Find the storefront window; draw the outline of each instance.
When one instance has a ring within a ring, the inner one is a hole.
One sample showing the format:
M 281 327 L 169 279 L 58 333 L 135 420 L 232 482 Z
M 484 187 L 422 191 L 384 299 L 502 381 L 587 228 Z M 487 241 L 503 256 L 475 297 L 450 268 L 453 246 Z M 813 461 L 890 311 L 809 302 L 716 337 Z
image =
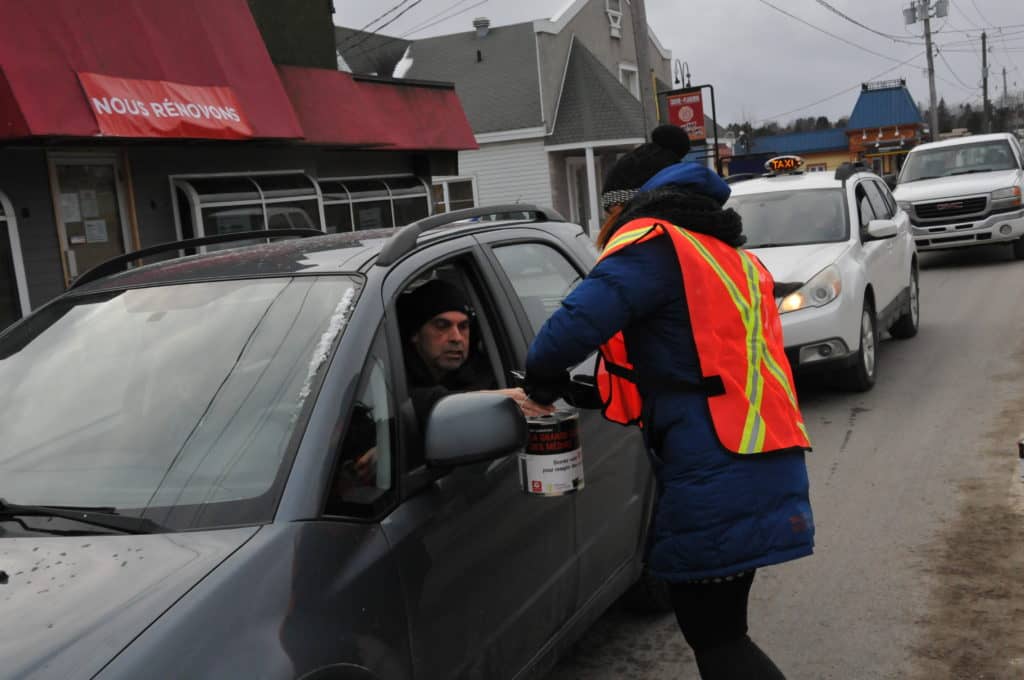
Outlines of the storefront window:
M 21 256 L 15 220 L 9 203 L 4 196 L 0 193 L 0 332 L 5 328 L 28 312 L 26 285 L 21 264 Z
M 454 178 L 452 179 L 437 180 L 433 186 L 433 198 L 435 205 L 435 212 L 447 212 L 476 206 L 473 180 L 470 178 Z
M 177 179 L 174 184 L 188 197 L 188 209 L 193 213 L 182 220 L 183 225 L 198 221 L 201 228 L 192 230 L 195 236 L 208 236 L 269 229 L 309 228 L 322 230 L 321 201 L 317 185 L 310 177 L 302 173 L 266 174 L 184 178 Z M 246 243 L 236 241 L 218 247 L 237 247 Z M 187 230 L 183 229 L 183 236 L 188 237 Z M 219 246 L 207 246 L 211 251 Z
M 430 214 L 431 201 L 426 185 L 419 178 L 411 176 L 357 179 L 320 179 L 320 187 L 323 198 L 327 230 L 331 232 L 385 228 L 403 226 Z

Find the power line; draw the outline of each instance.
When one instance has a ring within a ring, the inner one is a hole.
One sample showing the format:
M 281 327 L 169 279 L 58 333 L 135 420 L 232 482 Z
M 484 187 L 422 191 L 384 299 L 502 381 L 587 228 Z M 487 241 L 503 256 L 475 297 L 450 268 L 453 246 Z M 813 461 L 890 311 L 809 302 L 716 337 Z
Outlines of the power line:
M 906 62 L 901 62 L 887 55 L 876 52 L 812 24 L 789 12 L 773 4 L 767 0 L 759 0 L 760 2 L 785 15 L 815 30 L 825 34 L 855 48 L 881 58 L 902 64 Z
M 870 32 L 875 34 L 897 42 L 918 46 L 924 43 L 919 40 L 912 41 L 900 36 L 890 34 L 882 32 L 870 27 L 842 12 L 824 0 L 817 0 L 817 3 L 845 20 Z
M 772 121 L 807 109 L 817 105 L 831 100 L 862 87 L 862 82 L 835 93 L 829 96 L 789 111 L 758 119 L 751 122 L 758 123 Z M 902 66 L 909 64 L 922 56 L 926 53 L 922 52 L 911 58 L 872 76 L 866 79 L 869 81 L 874 80 L 891 72 Z
M 944 55 L 944 50 L 940 48 L 940 46 L 936 45 L 936 50 L 940 58 L 953 76 L 959 83 L 962 87 L 972 92 L 978 88 L 973 88 L 965 83 L 958 75 L 952 67 Z
M 386 22 L 377 27 L 373 33 L 368 33 L 360 40 L 347 47 L 352 49 L 367 41 L 381 30 L 391 24 L 413 8 L 420 4 L 423 0 L 414 0 L 412 3 Z
M 441 17 L 428 23 L 419 25 L 402 34 L 402 38 L 411 34 L 425 29 L 464 13 L 489 1 L 490 0 L 479 0 L 479 1 L 454 13 Z M 449 9 L 462 3 L 468 0 L 461 0 L 448 8 Z
M 386 17 L 398 10 L 410 0 L 401 0 L 398 4 L 390 8 L 373 19 L 360 29 L 358 33 L 355 33 L 348 36 L 337 46 L 339 49 L 351 40 L 360 37 L 360 33 L 367 31 L 371 26 Z M 372 32 L 380 31 L 380 27 L 379 27 Z
M 418 24 L 411 27 L 401 34 L 402 38 L 429 26 L 434 24 L 439 17 L 454 8 L 469 1 L 470 0 L 455 0 L 457 1 L 440 10 Z M 451 17 L 446 16 L 439 20 L 443 21 Z M 467 10 L 472 8 L 464 8 Z M 451 15 L 456 17 L 456 14 Z

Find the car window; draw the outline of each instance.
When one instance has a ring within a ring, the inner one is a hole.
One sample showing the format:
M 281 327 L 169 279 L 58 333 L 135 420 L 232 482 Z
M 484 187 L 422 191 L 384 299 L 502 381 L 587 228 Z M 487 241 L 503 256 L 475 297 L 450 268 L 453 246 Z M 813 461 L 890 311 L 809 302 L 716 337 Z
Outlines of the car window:
M 889 188 L 882 182 L 875 181 L 875 185 L 888 207 L 889 216 L 894 218 L 898 210 L 897 204 Z
M 863 183 L 856 188 L 856 200 L 858 208 L 859 225 L 861 234 L 866 233 L 869 222 L 877 218 L 872 205 L 867 195 Z
M 523 306 L 534 332 L 538 332 L 543 324 L 558 308 L 563 300 L 583 278 L 570 261 L 559 251 L 547 245 L 538 243 L 519 243 L 495 247 L 494 252 Z
M 894 214 L 890 209 L 889 203 L 885 199 L 882 194 L 877 183 L 869 180 L 862 183 L 876 219 L 885 219 L 892 218 Z
M 328 497 L 327 514 L 365 514 L 394 487 L 393 474 L 395 467 L 395 402 L 392 377 L 384 334 L 379 331 L 361 372 L 361 379 L 347 419 L 343 424 L 341 445 L 335 469 L 334 480 Z
M 264 521 L 273 517 L 278 487 L 305 404 L 317 393 L 319 376 L 345 326 L 361 285 L 357 278 L 308 276 L 177 284 L 62 298 L 0 339 L 0 433 L 0 497 L 16 503 L 67 506 L 109 506 L 126 515 L 145 515 L 177 529 Z
M 746 249 L 844 241 L 849 237 L 845 206 L 841 188 L 779 191 L 734 195 L 725 204 L 740 214 L 747 239 Z

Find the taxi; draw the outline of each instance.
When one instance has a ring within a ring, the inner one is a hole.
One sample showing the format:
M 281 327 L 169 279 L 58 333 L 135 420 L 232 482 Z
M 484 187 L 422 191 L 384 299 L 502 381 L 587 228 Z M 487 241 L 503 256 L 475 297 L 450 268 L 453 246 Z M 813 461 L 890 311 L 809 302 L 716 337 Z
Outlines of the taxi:
M 882 178 L 860 163 L 845 163 L 833 172 L 804 172 L 804 160 L 798 156 L 780 156 L 766 161 L 764 175 L 732 182 L 732 196 L 726 205 L 741 214 L 747 241 L 744 247 L 762 260 L 777 282 L 791 284 L 778 301 L 787 355 L 796 372 L 825 369 L 845 388 L 865 392 L 875 385 L 878 367 L 877 347 L 883 332 L 900 339 L 916 336 L 919 325 L 919 262 L 907 214 L 897 204 Z

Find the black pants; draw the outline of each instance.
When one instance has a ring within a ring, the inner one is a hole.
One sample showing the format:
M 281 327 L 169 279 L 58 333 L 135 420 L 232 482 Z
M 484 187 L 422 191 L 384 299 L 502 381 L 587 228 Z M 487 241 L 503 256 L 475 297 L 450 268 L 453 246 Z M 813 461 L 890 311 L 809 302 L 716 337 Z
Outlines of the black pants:
M 748 599 L 755 572 L 751 571 L 730 580 L 705 583 L 671 583 L 671 594 L 677 620 L 684 637 L 693 650 L 702 680 L 784 680 L 784 676 L 774 664 L 747 635 L 748 627 L 747 619 Z

